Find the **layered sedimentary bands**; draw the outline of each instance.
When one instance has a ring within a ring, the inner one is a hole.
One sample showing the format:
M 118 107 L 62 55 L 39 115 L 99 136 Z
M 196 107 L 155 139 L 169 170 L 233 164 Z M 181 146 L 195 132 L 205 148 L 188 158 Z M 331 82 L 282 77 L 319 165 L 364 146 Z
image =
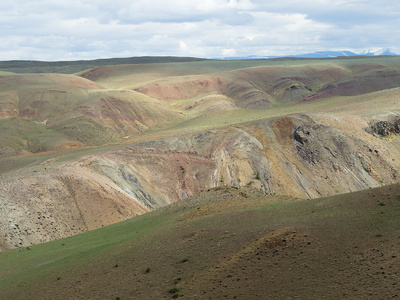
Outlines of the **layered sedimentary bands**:
M 286 195 L 299 198 L 314 198 L 365 189 L 398 182 L 400 177 L 400 118 L 399 99 L 400 75 L 399 62 L 394 57 L 391 64 L 381 61 L 370 63 L 346 60 L 341 63 L 321 63 L 293 66 L 260 66 L 211 72 L 209 62 L 183 68 L 186 64 L 139 66 L 101 67 L 76 75 L 9 75 L 1 77 L 0 114 L 1 139 L 0 150 L 0 250 L 45 242 L 118 222 L 185 198 L 207 189 L 219 186 L 250 186 L 266 194 Z M 220 70 L 220 61 L 212 68 Z

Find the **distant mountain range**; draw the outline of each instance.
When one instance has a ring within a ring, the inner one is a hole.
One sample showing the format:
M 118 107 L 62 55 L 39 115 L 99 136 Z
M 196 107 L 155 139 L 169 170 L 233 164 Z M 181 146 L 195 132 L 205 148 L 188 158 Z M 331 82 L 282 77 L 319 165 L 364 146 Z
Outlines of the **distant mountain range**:
M 383 48 L 377 51 L 366 50 L 360 53 L 355 53 L 351 51 L 319 51 L 311 53 L 283 56 L 255 56 L 255 55 L 244 57 L 225 57 L 219 59 L 226 60 L 230 60 L 253 59 L 269 59 L 286 57 L 301 58 L 330 58 L 334 57 L 357 56 L 381 56 L 385 55 L 398 56 L 399 54 L 394 53 L 388 48 Z

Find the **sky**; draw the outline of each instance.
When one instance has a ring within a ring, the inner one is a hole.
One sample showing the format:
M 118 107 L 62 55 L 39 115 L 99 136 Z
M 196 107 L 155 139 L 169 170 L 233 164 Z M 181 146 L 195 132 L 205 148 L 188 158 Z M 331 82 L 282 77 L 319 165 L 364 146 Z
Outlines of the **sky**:
M 369 49 L 373 51 L 383 48 L 389 48 L 396 53 L 400 53 L 400 1 L 390 0 L 369 1 L 365 0 L 266 0 L 122 0 L 66 0 L 62 1 L 48 0 L 9 0 L 2 3 L 0 14 L 0 61 L 17 59 L 50 61 L 142 56 L 186 56 L 206 58 L 260 56 L 281 56 L 331 50 L 348 50 L 358 53 Z

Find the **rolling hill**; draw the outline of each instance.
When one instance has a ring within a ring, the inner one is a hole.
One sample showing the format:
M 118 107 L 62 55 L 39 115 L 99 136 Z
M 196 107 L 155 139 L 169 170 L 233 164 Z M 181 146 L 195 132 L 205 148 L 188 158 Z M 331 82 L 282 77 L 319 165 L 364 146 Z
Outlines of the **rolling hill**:
M 71 66 L 90 67 L 72 74 L 38 73 L 2 73 L 0 81 L 0 250 L 6 250 L 55 240 L 119 222 L 185 199 L 212 188 L 224 186 L 251 187 L 263 194 L 309 199 L 314 199 L 399 183 L 400 157 L 400 57 L 359 57 L 345 59 L 303 60 L 286 59 L 272 60 L 222 61 L 188 59 L 138 61 L 133 64 L 128 60 L 115 65 L 110 61 L 99 61 L 88 66 L 85 62 L 60 62 L 57 66 L 66 70 Z M 36 66 L 27 64 L 24 70 L 34 72 Z

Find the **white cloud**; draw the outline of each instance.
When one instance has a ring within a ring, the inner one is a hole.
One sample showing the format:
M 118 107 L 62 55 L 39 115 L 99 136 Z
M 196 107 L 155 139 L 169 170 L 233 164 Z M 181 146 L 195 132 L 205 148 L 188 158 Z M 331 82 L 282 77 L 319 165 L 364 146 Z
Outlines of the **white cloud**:
M 236 50 L 234 49 L 223 49 L 222 51 L 222 55 L 225 57 L 234 57 L 236 54 Z
M 0 13 L 0 56 L 2 60 L 15 59 L 36 59 L 47 60 L 82 59 L 144 55 L 170 55 L 212 57 L 235 55 L 241 56 L 252 55 L 284 55 L 330 49 L 351 49 L 358 50 L 385 47 L 400 49 L 400 43 L 395 37 L 399 35 L 400 6 L 399 2 L 388 0 L 377 1 L 355 0 L 302 0 L 265 1 L 261 0 L 200 0 L 189 1 L 183 0 L 116 0 L 112 1 L 100 0 L 93 1 L 85 0 L 57 1 L 49 0 L 15 0 L 5 2 Z

